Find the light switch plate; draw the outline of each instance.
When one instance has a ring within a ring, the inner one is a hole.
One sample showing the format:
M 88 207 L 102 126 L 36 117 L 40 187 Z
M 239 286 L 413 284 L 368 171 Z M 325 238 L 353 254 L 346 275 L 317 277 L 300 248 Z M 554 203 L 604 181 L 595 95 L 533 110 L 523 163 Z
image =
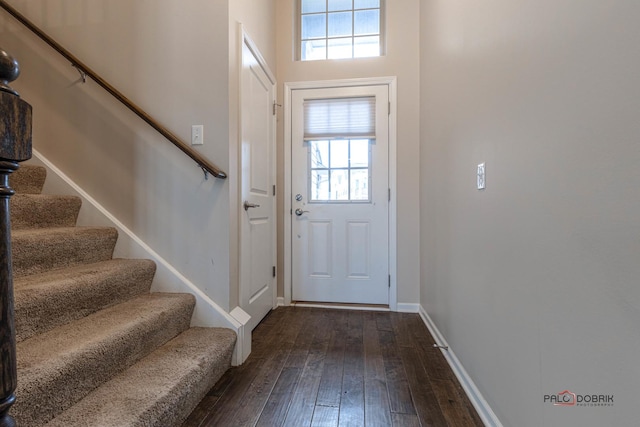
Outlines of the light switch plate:
M 192 125 L 191 134 L 191 144 L 194 145 L 203 145 L 203 125 Z
M 482 163 L 477 165 L 477 189 L 480 190 L 485 189 L 485 163 Z

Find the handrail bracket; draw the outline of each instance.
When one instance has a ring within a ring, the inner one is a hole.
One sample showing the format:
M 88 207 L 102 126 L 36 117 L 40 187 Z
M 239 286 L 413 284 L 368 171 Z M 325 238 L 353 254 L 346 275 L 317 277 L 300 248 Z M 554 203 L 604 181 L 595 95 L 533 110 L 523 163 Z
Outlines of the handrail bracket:
M 72 67 L 74 67 L 79 73 L 83 84 L 86 83 L 87 77 L 87 73 L 80 68 L 77 64 L 72 63 Z

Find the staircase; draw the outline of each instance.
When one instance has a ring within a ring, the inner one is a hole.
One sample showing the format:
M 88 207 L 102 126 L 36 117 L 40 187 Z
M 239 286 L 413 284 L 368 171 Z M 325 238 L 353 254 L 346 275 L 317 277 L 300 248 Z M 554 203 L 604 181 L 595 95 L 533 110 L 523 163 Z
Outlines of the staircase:
M 230 365 L 236 334 L 229 329 L 189 327 L 195 303 L 194 296 L 187 294 L 149 293 L 156 265 L 150 260 L 113 259 L 112 255 L 117 238 L 117 230 L 109 227 L 81 227 L 75 225 L 81 203 L 78 197 L 41 194 L 47 171 L 43 167 L 24 165 L 9 178 L 16 193 L 11 200 L 12 242 L 18 377 L 17 400 L 10 411 L 20 426 L 89 426 L 93 427 L 160 426 L 179 426 Z

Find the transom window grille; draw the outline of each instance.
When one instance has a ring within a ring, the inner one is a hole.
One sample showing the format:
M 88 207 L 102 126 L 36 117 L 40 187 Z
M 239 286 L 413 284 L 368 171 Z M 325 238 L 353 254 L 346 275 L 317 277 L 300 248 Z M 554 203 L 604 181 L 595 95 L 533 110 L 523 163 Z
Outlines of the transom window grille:
M 299 0 L 299 59 L 304 61 L 311 60 L 338 59 L 379 56 L 382 54 L 383 0 Z
M 370 202 L 370 157 L 371 153 L 369 140 L 365 139 L 309 141 L 310 177 L 309 181 L 310 187 L 311 202 Z

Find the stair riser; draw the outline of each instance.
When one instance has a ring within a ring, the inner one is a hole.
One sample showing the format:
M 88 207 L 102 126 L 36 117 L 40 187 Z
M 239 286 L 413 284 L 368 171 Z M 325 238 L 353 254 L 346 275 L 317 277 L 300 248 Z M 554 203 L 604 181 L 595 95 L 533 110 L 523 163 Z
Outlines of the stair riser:
M 55 229 L 52 233 L 44 234 L 21 231 L 12 232 L 12 246 L 13 268 L 14 277 L 36 274 L 50 270 L 84 264 L 103 261 L 111 259 L 117 238 L 117 230 L 109 228 L 86 229 L 75 228 Z
M 140 316 L 124 330 L 119 330 L 115 335 L 98 337 L 76 349 L 69 349 L 53 360 L 43 355 L 39 363 L 30 366 L 21 359 L 20 353 L 29 340 L 18 345 L 18 368 L 22 374 L 16 394 L 21 397 L 11 410 L 20 427 L 40 426 L 77 402 L 90 392 L 113 376 L 124 370 L 188 328 L 194 304 L 193 298 L 172 299 L 161 309 L 151 313 L 140 305 Z M 86 318 L 96 322 L 107 322 L 111 319 L 103 315 L 108 309 Z
M 17 193 L 24 194 L 41 194 L 46 177 L 46 170 L 44 167 L 31 165 L 22 164 L 19 169 L 9 176 L 10 187 Z
M 25 195 L 17 194 L 10 200 L 11 226 L 12 230 L 17 230 L 31 228 L 66 227 L 70 227 L 75 226 L 81 205 L 81 198 L 70 196 L 59 196 Z
M 91 269 L 92 264 L 81 270 L 49 275 L 40 275 L 36 277 L 18 278 L 15 283 L 15 323 L 18 342 L 78 319 L 142 294 L 148 293 L 155 273 L 155 263 L 149 260 L 108 262 L 104 265 L 124 265 L 119 268 L 114 267 L 106 268 L 99 265 Z

